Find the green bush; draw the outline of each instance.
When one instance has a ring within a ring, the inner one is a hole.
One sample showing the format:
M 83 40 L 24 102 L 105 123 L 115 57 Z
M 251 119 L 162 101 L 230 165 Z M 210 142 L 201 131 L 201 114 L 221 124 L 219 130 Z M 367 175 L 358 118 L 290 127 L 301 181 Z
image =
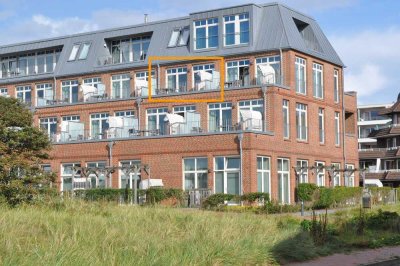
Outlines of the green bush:
M 251 192 L 253 193 L 248 193 L 241 196 L 241 200 L 243 201 L 247 201 L 251 203 L 253 203 L 257 201 L 260 202 L 269 202 L 270 198 L 269 193 L 255 192 Z
M 312 197 L 314 193 L 318 188 L 318 186 L 314 184 L 310 183 L 302 183 L 298 185 L 297 190 L 297 196 L 300 201 L 302 201 L 307 202 L 312 201 Z
M 214 194 L 205 199 L 202 204 L 202 208 L 206 209 L 210 209 L 218 207 L 223 204 L 226 202 L 224 201 L 230 201 L 238 197 L 235 195 L 229 194 L 217 193 L 215 194 Z
M 265 206 L 260 207 L 260 213 L 272 214 L 283 213 L 287 213 L 298 212 L 301 210 L 301 206 L 299 205 L 289 205 L 285 204 L 283 205 L 279 203 L 272 201 L 268 202 L 264 205 Z

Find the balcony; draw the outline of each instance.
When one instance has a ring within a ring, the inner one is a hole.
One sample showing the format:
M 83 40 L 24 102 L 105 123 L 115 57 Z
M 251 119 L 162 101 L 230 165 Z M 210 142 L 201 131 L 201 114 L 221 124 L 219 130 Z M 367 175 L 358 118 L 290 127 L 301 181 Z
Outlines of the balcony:
M 231 120 L 222 120 L 212 119 L 207 121 L 208 129 L 203 128 L 198 114 L 194 114 L 194 117 L 198 115 L 198 119 L 196 118 L 189 121 L 177 121 L 170 118 L 168 122 L 163 123 L 159 125 L 155 125 L 148 126 L 143 130 L 138 129 L 137 124 L 133 123 L 129 126 L 121 127 L 109 127 L 108 129 L 100 130 L 84 130 L 84 123 L 68 121 L 68 126 L 64 125 L 61 126 L 62 131 L 51 135 L 50 138 L 53 143 L 68 143 L 90 141 L 92 141 L 126 139 L 133 139 L 149 137 L 158 137 L 182 135 L 197 135 L 210 133 L 210 134 L 222 132 L 249 131 L 263 132 L 263 120 L 255 119 L 249 119 L 233 124 Z M 171 114 L 171 116 L 175 116 L 175 120 L 177 115 Z
M 391 158 L 398 157 L 400 156 L 399 151 L 400 151 L 400 147 L 398 145 L 397 147 L 381 148 L 361 149 L 359 149 L 359 155 L 360 159 L 368 159 L 387 158 Z

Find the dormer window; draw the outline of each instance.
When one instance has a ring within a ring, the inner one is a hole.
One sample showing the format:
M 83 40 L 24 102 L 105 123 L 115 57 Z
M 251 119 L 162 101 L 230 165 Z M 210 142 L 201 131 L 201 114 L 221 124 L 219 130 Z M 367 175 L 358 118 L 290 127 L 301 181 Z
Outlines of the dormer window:
M 249 20 L 249 13 L 243 13 L 235 15 L 228 16 L 224 16 L 224 45 L 229 46 L 243 44 L 248 44 L 250 39 Z
M 141 36 L 132 38 L 116 40 L 112 41 L 111 49 L 112 57 L 112 63 L 114 64 L 132 62 L 144 61 L 146 59 L 148 50 L 150 44 L 151 36 Z
M 213 19 L 208 19 L 196 21 L 194 23 L 194 46 L 196 50 L 202 49 L 213 48 L 219 47 L 218 46 L 218 18 L 211 18 Z
M 172 31 L 170 39 L 168 45 L 168 47 L 184 46 L 187 45 L 187 41 L 188 43 L 190 29 L 188 27 L 184 27 L 186 28 L 175 29 Z

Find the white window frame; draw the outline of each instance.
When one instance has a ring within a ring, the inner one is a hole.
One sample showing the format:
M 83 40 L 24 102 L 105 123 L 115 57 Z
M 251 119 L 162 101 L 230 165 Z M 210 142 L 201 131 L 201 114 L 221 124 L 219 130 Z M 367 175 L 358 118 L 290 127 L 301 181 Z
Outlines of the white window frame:
M 46 104 L 41 106 L 45 106 L 49 104 L 48 101 L 53 101 L 55 97 L 55 94 L 53 88 L 53 84 L 49 83 L 44 83 L 46 84 L 37 84 L 36 87 L 36 106 L 39 106 L 38 101 L 38 99 L 40 99 L 38 95 L 39 93 L 39 91 L 43 91 L 43 93 L 44 97 L 42 99 L 46 100 Z M 51 91 L 51 95 L 48 95 L 48 92 Z
M 313 63 L 313 96 L 318 99 L 323 99 L 324 97 L 324 80 L 323 69 L 323 65 L 317 63 Z M 318 78 L 318 72 L 321 76 L 321 82 L 319 85 Z
M 270 196 L 271 194 L 271 158 L 267 156 L 257 156 L 257 183 L 258 185 L 258 175 L 261 174 L 261 188 L 257 185 L 257 188 L 258 192 L 269 193 Z M 261 159 L 262 165 L 262 169 L 259 169 L 258 166 L 258 160 Z M 265 181 L 266 177 L 268 180 L 268 186 L 269 184 L 267 191 L 265 188 Z M 264 169 L 264 159 L 268 160 L 267 161 L 268 166 L 266 168 L 268 169 Z
M 98 136 L 99 136 L 106 133 L 104 132 L 97 132 L 97 136 L 93 136 L 92 127 L 92 122 L 95 121 L 99 121 L 99 129 L 101 130 L 103 127 L 103 123 L 108 123 L 107 120 L 109 116 L 109 113 L 94 113 L 90 114 L 90 137 L 93 139 L 101 139 L 104 137 L 100 138 Z
M 124 110 L 122 111 L 115 111 L 114 116 L 119 117 L 135 117 L 135 113 L 134 110 Z
M 324 144 L 325 142 L 325 110 L 323 108 L 319 108 L 318 111 L 318 116 L 319 134 L 319 142 L 320 144 Z
M 350 176 L 347 176 L 345 173 L 345 186 L 352 187 L 354 187 L 355 183 L 355 175 L 354 170 Z M 346 164 L 345 167 L 347 169 L 351 169 L 351 170 L 355 169 L 355 165 L 353 164 Z
M 91 44 L 90 42 L 86 42 L 81 44 L 81 48 L 79 53 L 78 60 L 83 60 L 87 59 L 88 55 L 90 51 Z
M 97 88 L 99 84 L 102 84 L 102 80 L 101 77 L 94 77 L 90 78 L 87 78 L 83 80 L 83 84 L 95 87 Z
M 198 20 L 193 22 L 193 28 L 194 28 L 193 32 L 194 38 L 193 37 L 194 50 L 201 50 L 213 48 L 217 48 L 219 45 L 219 22 L 218 18 L 208 18 L 210 19 Z M 197 38 L 197 34 L 196 30 L 200 28 L 205 28 L 205 34 L 206 32 L 205 39 L 206 47 L 202 48 L 197 48 L 197 42 L 196 44 Z M 214 27 L 217 26 L 217 46 L 210 46 L 209 39 L 210 35 L 209 34 L 209 27 Z
M 246 59 L 245 60 L 241 60 L 233 61 L 226 62 L 226 71 L 225 69 L 226 75 L 226 80 L 227 82 L 240 81 L 240 68 L 242 68 L 247 67 L 249 70 L 250 72 L 250 60 Z M 234 79 L 230 78 L 229 79 L 228 72 L 229 69 L 236 69 L 237 77 L 234 77 Z M 250 74 L 249 72 L 249 76 L 250 78 Z M 244 80 L 243 81 L 244 83 Z
M 80 122 L 80 116 L 78 115 L 67 115 L 69 116 L 64 116 L 62 117 L 62 121 L 67 121 Z
M 340 138 L 340 114 L 339 112 L 335 112 L 335 119 L 334 117 L 335 121 L 335 144 L 336 146 L 340 146 L 340 141 L 341 143 Z
M 123 164 L 128 164 L 129 166 L 138 165 L 140 166 L 141 162 L 140 158 L 135 160 L 124 160 L 119 162 L 119 166 L 123 168 Z M 122 189 L 126 188 L 124 187 L 122 187 L 122 176 L 125 175 L 122 169 L 119 169 L 118 180 L 118 187 Z M 127 179 L 129 180 L 129 189 L 133 189 L 134 179 L 134 173 L 132 172 Z M 138 174 L 138 179 L 137 183 L 138 185 L 141 179 L 141 172 L 139 169 Z
M 129 73 L 125 73 L 121 74 L 113 75 L 111 77 L 111 98 L 116 99 L 122 99 L 129 98 L 131 93 L 131 82 L 130 84 L 131 77 Z M 128 82 L 129 84 L 128 96 L 126 98 L 123 94 L 124 90 L 123 86 L 124 82 Z M 115 93 L 118 91 L 114 90 L 114 83 L 119 83 L 119 94 Z
M 6 88 L 0 88 L 0 96 L 4 96 L 3 97 L 8 95 L 8 89 Z
M 302 58 L 298 57 L 296 57 L 295 62 L 295 69 L 296 89 L 296 93 L 297 93 L 305 95 L 307 94 L 307 73 L 306 68 L 307 70 L 306 64 L 306 60 Z M 304 72 L 304 77 L 300 77 L 301 70 L 302 68 L 304 69 L 303 74 Z
M 186 67 L 180 67 L 178 68 L 171 68 L 166 70 L 166 80 L 165 87 L 169 89 L 172 89 L 176 92 L 185 91 L 187 90 L 188 82 L 188 72 Z M 184 87 L 182 91 L 179 85 L 179 76 L 181 75 L 186 75 L 186 80 L 185 89 Z M 169 80 L 168 78 L 172 76 L 176 77 L 175 78 L 175 88 L 169 88 L 168 81 Z
M 46 129 L 41 126 L 43 125 L 47 126 L 46 127 L 47 132 L 46 132 L 49 137 L 51 137 L 55 134 L 57 133 L 57 126 L 58 122 L 57 117 L 48 117 L 44 118 L 40 118 L 39 120 L 39 124 L 41 129 L 43 130 Z M 56 131 L 52 133 L 51 130 L 51 125 L 56 125 Z
M 28 94 L 26 93 L 30 93 L 31 102 L 32 100 L 32 90 L 31 86 L 27 85 L 28 86 L 17 86 L 16 89 L 16 98 L 20 100 L 21 102 L 26 103 L 30 103 L 26 101 L 27 99 L 26 95 Z M 22 98 L 20 98 L 18 97 L 18 93 L 22 93 Z
M 156 95 L 157 93 L 158 84 L 157 77 L 155 71 L 152 71 L 151 74 L 151 78 L 152 92 L 151 90 L 152 95 Z M 143 71 L 139 72 L 136 72 L 135 75 L 135 84 L 137 80 L 143 80 L 148 81 L 149 75 L 148 71 Z M 146 87 L 141 89 L 148 89 L 148 85 L 146 85 Z M 142 95 L 147 94 L 142 91 Z M 136 84 L 134 85 L 136 86 Z M 136 87 L 135 88 L 136 91 Z
M 183 169 L 182 168 L 183 176 L 182 189 L 184 190 L 199 189 L 199 184 L 198 177 L 199 179 L 199 174 L 206 174 L 207 176 L 207 187 L 201 189 L 207 189 L 208 187 L 208 158 L 206 157 L 187 157 L 182 159 L 182 163 Z M 194 174 L 194 183 L 195 187 L 193 188 L 186 188 L 185 182 L 186 180 L 185 176 L 187 175 L 185 174 Z M 207 169 L 203 170 L 199 170 L 197 166 L 199 158 L 200 159 L 205 159 L 207 162 Z M 185 170 L 185 160 L 194 160 L 194 164 L 195 169 L 193 170 Z
M 258 66 L 270 66 L 276 70 L 276 69 L 279 71 L 275 71 L 274 84 L 281 83 L 280 77 L 281 79 L 280 68 L 281 60 L 279 55 L 275 55 L 277 56 L 272 56 L 256 58 L 255 73 L 255 77 L 257 81 L 257 84 L 262 85 L 265 83 L 259 80 L 259 73 Z M 266 77 L 266 80 L 269 81 L 270 77 Z M 277 67 L 272 67 L 275 66 Z
M 283 135 L 284 139 L 289 139 L 290 137 L 290 114 L 289 107 L 290 103 L 289 100 L 283 99 L 282 104 L 282 112 L 283 130 Z M 285 115 L 286 113 L 287 121 L 285 121 L 285 117 L 284 113 Z M 287 132 L 287 135 L 284 133 Z
M 149 117 L 152 116 L 156 116 L 156 126 L 155 130 L 162 130 L 162 128 L 160 128 L 160 122 L 165 123 L 164 120 L 164 119 L 159 118 L 163 115 L 166 115 L 168 112 L 168 108 L 166 107 L 161 107 L 157 108 L 150 108 L 146 110 L 146 126 L 147 130 L 151 130 L 149 128 Z M 160 134 L 163 134 L 165 132 L 160 132 Z
M 304 183 L 308 183 L 308 160 L 300 159 L 298 159 L 296 163 L 296 166 L 302 168 L 298 174 L 298 182 L 299 184 Z
M 332 179 L 332 183 L 334 187 L 336 186 L 340 186 L 341 184 L 341 178 L 340 171 L 334 171 L 334 173 Z M 332 167 L 334 167 L 334 168 L 339 170 L 341 166 L 341 164 L 339 163 L 332 163 Z
M 236 156 L 215 156 L 214 159 L 214 169 L 213 190 L 215 194 L 216 192 L 216 181 L 216 173 L 218 172 L 223 173 L 223 181 L 224 185 L 223 192 L 221 193 L 227 194 L 228 192 L 227 179 L 227 174 L 230 173 L 236 173 L 238 174 L 239 182 L 239 192 L 238 194 L 240 195 L 241 188 L 240 179 L 240 165 L 239 168 L 228 168 L 228 159 L 236 159 L 240 161 L 240 157 Z M 216 169 L 217 163 L 217 158 L 223 158 L 224 162 L 224 169 Z
M 62 163 L 60 169 L 61 169 L 61 173 L 60 175 L 61 179 L 61 183 L 60 190 L 61 192 L 65 191 L 63 189 L 64 179 L 66 178 L 70 178 L 72 179 L 71 182 L 72 187 L 71 191 L 74 191 L 74 183 L 73 179 L 75 178 L 81 178 L 80 172 L 79 174 L 78 172 L 74 174 L 75 173 L 68 174 L 70 173 L 65 173 L 65 169 L 71 167 L 71 168 L 76 167 L 80 167 L 81 165 L 81 164 L 77 162 L 73 162 L 71 163 Z M 74 171 L 73 169 L 70 170 Z
M 223 42 L 225 47 L 228 47 L 238 45 L 249 44 L 251 39 L 251 33 L 250 16 L 248 12 L 244 12 L 244 13 L 232 15 L 224 16 L 223 21 Z M 248 21 L 249 23 L 249 42 L 241 43 L 240 40 L 240 22 L 245 22 L 243 21 Z M 227 44 L 226 41 L 226 34 L 227 36 L 226 29 L 226 25 L 229 24 L 234 24 L 234 28 L 235 40 L 233 44 Z
M 62 81 L 61 92 L 61 98 L 63 95 L 63 90 L 66 88 L 68 88 L 68 103 L 75 103 L 73 100 L 73 95 L 72 91 L 73 87 L 78 87 L 79 85 L 79 84 L 78 80 L 69 80 L 65 81 Z M 79 88 L 78 91 L 78 98 L 76 102 L 79 102 Z M 62 98 L 62 100 L 65 100 L 65 98 Z
M 323 167 L 322 170 L 318 171 L 318 167 L 317 170 L 318 172 L 316 176 L 316 182 L 317 186 L 324 187 L 326 186 L 326 177 L 325 168 Z M 316 167 L 322 166 L 325 166 L 325 162 L 321 161 L 316 161 L 315 163 Z
M 196 111 L 196 106 L 194 105 L 185 105 L 183 106 L 174 106 L 173 109 L 173 113 L 176 114 L 180 115 L 184 117 L 186 117 L 186 113 L 189 111 Z
M 307 106 L 306 104 L 298 103 L 296 103 L 296 124 L 297 136 L 297 140 L 306 141 L 308 140 L 308 123 Z M 305 136 L 303 136 L 303 131 L 301 130 L 304 126 L 305 128 Z M 304 117 L 305 125 L 303 125 L 303 120 L 302 118 L 304 114 Z
M 263 131 L 264 125 L 264 111 L 265 113 L 264 104 L 264 100 L 262 99 L 253 99 L 255 100 L 251 100 L 239 101 L 237 105 L 239 106 L 237 115 L 238 119 L 237 123 L 244 122 L 246 123 L 246 121 L 242 121 L 241 115 L 240 114 L 240 110 L 260 111 L 256 109 L 261 109 L 261 114 L 262 114 L 261 120 L 260 122 L 254 121 L 255 125 L 257 125 L 261 123 L 262 127 L 257 131 Z M 251 123 L 250 125 L 253 127 L 253 126 Z
M 80 49 L 81 43 L 77 43 L 75 44 L 74 44 L 69 55 L 68 61 L 75 61 L 78 55 L 78 53 Z
M 112 64 L 122 64 L 130 62 L 137 62 L 144 61 L 147 56 L 149 45 L 150 47 L 151 36 L 146 35 L 144 36 L 136 36 L 138 37 L 120 39 L 111 41 L 111 51 L 110 51 L 112 59 L 111 60 Z M 134 58 L 134 51 L 133 46 L 138 44 L 140 45 L 140 52 L 139 50 L 140 55 L 139 59 Z M 118 61 L 114 61 L 114 50 L 116 47 L 118 50 Z M 124 53 L 123 51 L 127 52 L 127 59 L 128 60 L 124 61 Z M 124 50 L 124 48 L 128 48 L 128 51 Z M 144 47 L 147 46 L 147 49 Z
M 279 181 L 279 175 L 281 175 L 281 184 L 280 184 L 282 189 L 281 194 L 282 198 L 279 198 L 279 190 L 278 193 L 278 200 L 280 203 L 281 204 L 290 204 L 291 200 L 290 177 L 290 160 L 287 158 L 277 158 L 277 165 L 278 183 Z M 288 183 L 288 192 L 287 190 L 288 196 L 288 200 L 287 203 L 284 197 L 285 195 L 284 187 L 284 183 L 283 179 L 286 174 L 288 179 L 287 181 Z M 287 161 L 288 165 L 288 170 L 284 170 L 282 167 L 281 169 L 278 168 L 280 159 L 282 162 L 281 164 L 283 168 L 283 164 L 283 161 Z M 279 189 L 279 184 L 278 186 L 278 191 Z
M 208 131 L 211 132 L 220 132 L 231 131 L 230 129 L 232 126 L 232 113 L 233 115 L 232 108 L 232 103 L 230 102 L 227 102 L 223 103 L 216 103 L 208 104 Z M 212 131 L 210 126 L 211 120 L 210 111 L 214 111 L 212 110 L 218 110 L 219 112 L 219 120 L 218 128 L 217 130 Z M 229 124 L 228 125 L 224 125 L 224 124 L 223 117 L 223 111 L 225 110 L 230 110 L 231 112 L 231 120 Z M 227 129 L 229 130 L 224 130 L 224 126 Z
M 104 188 L 107 188 L 107 178 L 105 174 L 101 172 L 98 178 L 95 174 L 91 173 L 86 177 L 89 179 L 90 179 L 90 183 L 92 184 L 92 178 L 95 178 L 96 182 L 96 186 L 94 188 L 101 188 L 99 185 L 99 184 L 100 175 L 102 176 L 104 180 Z M 86 167 L 94 167 L 99 168 L 103 167 L 104 168 L 107 166 L 107 162 L 105 161 L 92 161 L 86 163 Z M 94 187 L 90 187 L 92 188 Z
M 334 101 L 335 103 L 339 103 L 340 99 L 340 95 L 339 82 L 339 71 L 336 69 L 334 69 Z

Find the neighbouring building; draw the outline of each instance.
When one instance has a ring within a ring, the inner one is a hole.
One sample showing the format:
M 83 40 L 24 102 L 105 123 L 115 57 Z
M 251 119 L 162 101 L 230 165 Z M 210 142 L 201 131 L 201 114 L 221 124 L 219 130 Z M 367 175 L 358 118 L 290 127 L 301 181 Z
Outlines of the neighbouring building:
M 1 64 L 0 83 L 1 93 L 17 98 L 31 106 L 34 113 L 34 123 L 48 133 L 53 142 L 52 158 L 43 167 L 58 173 L 60 191 L 96 187 L 124 188 L 132 185 L 130 176 L 120 170 L 104 175 L 91 175 L 89 184 L 81 173 L 70 170 L 75 166 L 99 168 L 110 166 L 148 165 L 149 171 L 140 171 L 140 179 L 162 179 L 164 186 L 191 189 L 209 188 L 216 193 L 270 192 L 272 198 L 282 203 L 293 203 L 297 182 L 309 182 L 324 186 L 353 186 L 359 183 L 358 172 L 336 172 L 332 177 L 327 168 L 333 165 L 338 169 L 354 169 L 358 166 L 356 94 L 343 92 L 343 63 L 314 19 L 281 4 L 274 3 L 262 5 L 250 4 L 192 13 L 184 17 L 86 33 L 10 45 L 0 47 Z M 148 61 L 150 56 L 170 56 L 167 60 L 153 59 L 149 74 Z M 224 88 L 224 101 L 218 102 L 211 99 L 219 98 Z M 148 79 L 151 83 L 151 99 L 159 102 L 149 101 Z M 171 56 L 188 56 L 185 60 Z M 209 56 L 223 57 L 223 61 Z
M 360 168 L 363 168 L 367 170 L 365 177 L 368 179 L 379 179 L 385 186 L 398 187 L 400 184 L 400 155 L 399 151 L 400 137 L 400 93 L 397 100 L 394 104 L 388 105 L 375 114 L 376 117 L 380 119 L 385 119 L 379 121 L 389 121 L 384 123 L 383 123 L 376 129 L 369 133 L 367 137 L 375 140 L 376 145 L 372 147 L 363 148 L 359 150 Z
M 370 104 L 368 105 L 358 105 L 357 110 L 358 108 L 358 137 L 359 149 L 364 150 L 362 149 L 367 149 L 376 148 L 377 143 L 376 139 L 368 137 L 371 132 L 378 129 L 386 127 L 391 124 L 391 119 L 388 117 L 379 115 L 379 112 L 391 106 L 393 104 Z

